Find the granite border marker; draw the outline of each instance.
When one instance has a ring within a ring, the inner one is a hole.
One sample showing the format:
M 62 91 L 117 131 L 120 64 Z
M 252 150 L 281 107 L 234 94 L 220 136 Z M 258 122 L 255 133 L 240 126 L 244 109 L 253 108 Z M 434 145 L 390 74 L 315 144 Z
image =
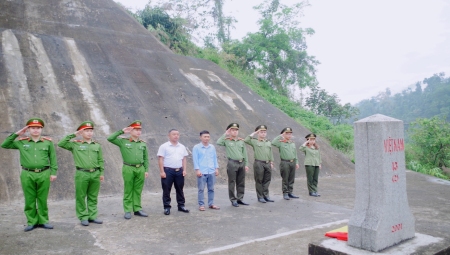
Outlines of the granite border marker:
M 415 220 L 410 210 L 407 198 L 406 183 L 403 121 L 379 114 L 376 114 L 358 121 L 354 123 L 355 141 L 355 167 L 356 189 L 355 207 L 349 222 L 348 245 L 362 249 L 377 252 L 414 237 L 415 233 Z

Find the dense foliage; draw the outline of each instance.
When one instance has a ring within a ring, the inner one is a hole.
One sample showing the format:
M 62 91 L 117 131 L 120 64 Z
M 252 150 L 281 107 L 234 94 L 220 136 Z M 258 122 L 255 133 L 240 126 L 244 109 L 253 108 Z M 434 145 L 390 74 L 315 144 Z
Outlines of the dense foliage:
M 434 116 L 441 116 L 445 119 L 450 120 L 450 77 L 445 77 L 445 73 L 440 73 L 424 79 L 423 82 L 417 82 L 413 88 L 410 87 L 400 93 L 392 95 L 389 88 L 370 99 L 364 100 L 355 105 L 359 108 L 360 113 L 358 117 L 363 118 L 378 113 L 390 116 L 402 120 L 407 124 L 418 118 L 430 118 Z

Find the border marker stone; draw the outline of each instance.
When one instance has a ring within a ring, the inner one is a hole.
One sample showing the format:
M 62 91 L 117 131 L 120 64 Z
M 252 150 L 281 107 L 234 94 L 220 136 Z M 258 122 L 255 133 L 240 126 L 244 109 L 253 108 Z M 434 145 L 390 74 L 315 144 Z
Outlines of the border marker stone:
M 403 121 L 379 114 L 376 114 L 358 121 L 354 122 L 355 142 L 355 167 L 356 189 L 355 207 L 349 222 L 348 245 L 362 249 L 377 252 L 411 238 L 415 237 L 415 220 L 410 210 L 407 198 L 406 183 L 404 141 L 404 130 Z

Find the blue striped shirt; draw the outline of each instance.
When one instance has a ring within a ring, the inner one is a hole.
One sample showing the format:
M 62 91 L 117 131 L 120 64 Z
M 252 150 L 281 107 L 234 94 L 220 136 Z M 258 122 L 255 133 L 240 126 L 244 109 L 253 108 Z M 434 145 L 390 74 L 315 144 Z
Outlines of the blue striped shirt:
M 193 156 L 194 170 L 200 170 L 202 174 L 211 174 L 215 173 L 215 169 L 219 168 L 218 164 L 216 150 L 213 144 L 208 144 L 208 146 L 205 146 L 201 143 L 198 144 L 193 147 Z

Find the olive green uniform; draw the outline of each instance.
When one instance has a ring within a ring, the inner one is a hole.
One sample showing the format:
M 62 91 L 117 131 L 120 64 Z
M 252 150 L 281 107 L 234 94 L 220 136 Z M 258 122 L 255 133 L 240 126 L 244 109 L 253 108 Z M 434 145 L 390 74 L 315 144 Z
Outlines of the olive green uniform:
M 258 199 L 269 198 L 269 187 L 271 180 L 271 164 L 274 160 L 272 150 L 272 146 L 271 142 L 265 139 L 263 140 L 259 140 L 248 135 L 243 141 L 253 147 L 255 160 L 253 167 L 254 169 L 255 187 Z
M 104 170 L 104 161 L 100 144 L 94 141 L 90 143 L 81 140 L 69 141 L 77 136 L 75 134 L 71 134 L 64 137 L 58 144 L 59 147 L 66 149 L 72 152 L 76 167 L 75 176 L 75 186 L 76 208 L 76 212 L 77 216 L 81 221 L 86 220 L 93 220 L 97 219 L 98 211 L 97 207 L 99 190 L 100 190 L 100 176 L 103 176 Z M 87 207 L 86 204 L 86 199 L 87 201 Z
M 245 167 L 248 166 L 248 159 L 245 144 L 242 138 L 232 139 L 224 134 L 217 141 L 217 145 L 224 146 L 226 150 L 226 154 L 228 158 L 227 168 L 228 182 L 229 198 L 231 202 L 242 201 L 244 195 L 245 189 Z
M 50 185 L 50 175 L 56 176 L 57 168 L 57 162 L 55 149 L 51 139 L 45 137 L 41 137 L 36 142 L 30 138 L 22 138 L 16 141 L 18 135 L 14 133 L 5 139 L 1 146 L 2 148 L 11 149 L 18 149 L 20 153 L 20 163 L 23 170 L 20 177 L 25 200 L 24 212 L 27 218 L 27 222 L 29 226 L 49 223 L 48 213 L 47 201 Z
M 284 139 L 283 135 L 279 135 L 272 140 L 272 145 L 279 149 L 281 161 L 280 162 L 280 174 L 282 178 L 282 190 L 283 194 L 292 194 L 294 185 L 295 177 L 295 172 L 296 166 L 298 162 L 297 152 L 295 143 L 291 140 Z
M 122 170 L 122 174 L 124 182 L 124 189 L 123 206 L 125 212 L 136 212 L 142 210 L 141 201 L 141 194 L 143 189 L 145 178 L 145 172 L 148 172 L 149 165 L 147 147 L 145 142 L 141 140 L 135 141 L 130 138 L 118 138 L 119 135 L 124 134 L 123 130 L 119 130 L 108 137 L 107 140 L 115 145 L 119 146 L 124 163 Z
M 299 149 L 305 153 L 305 159 L 304 163 L 306 171 L 307 179 L 307 184 L 309 192 L 310 193 L 317 192 L 318 179 L 319 173 L 319 164 L 320 166 L 322 162 L 321 160 L 320 151 L 317 149 L 313 149 L 302 145 Z

